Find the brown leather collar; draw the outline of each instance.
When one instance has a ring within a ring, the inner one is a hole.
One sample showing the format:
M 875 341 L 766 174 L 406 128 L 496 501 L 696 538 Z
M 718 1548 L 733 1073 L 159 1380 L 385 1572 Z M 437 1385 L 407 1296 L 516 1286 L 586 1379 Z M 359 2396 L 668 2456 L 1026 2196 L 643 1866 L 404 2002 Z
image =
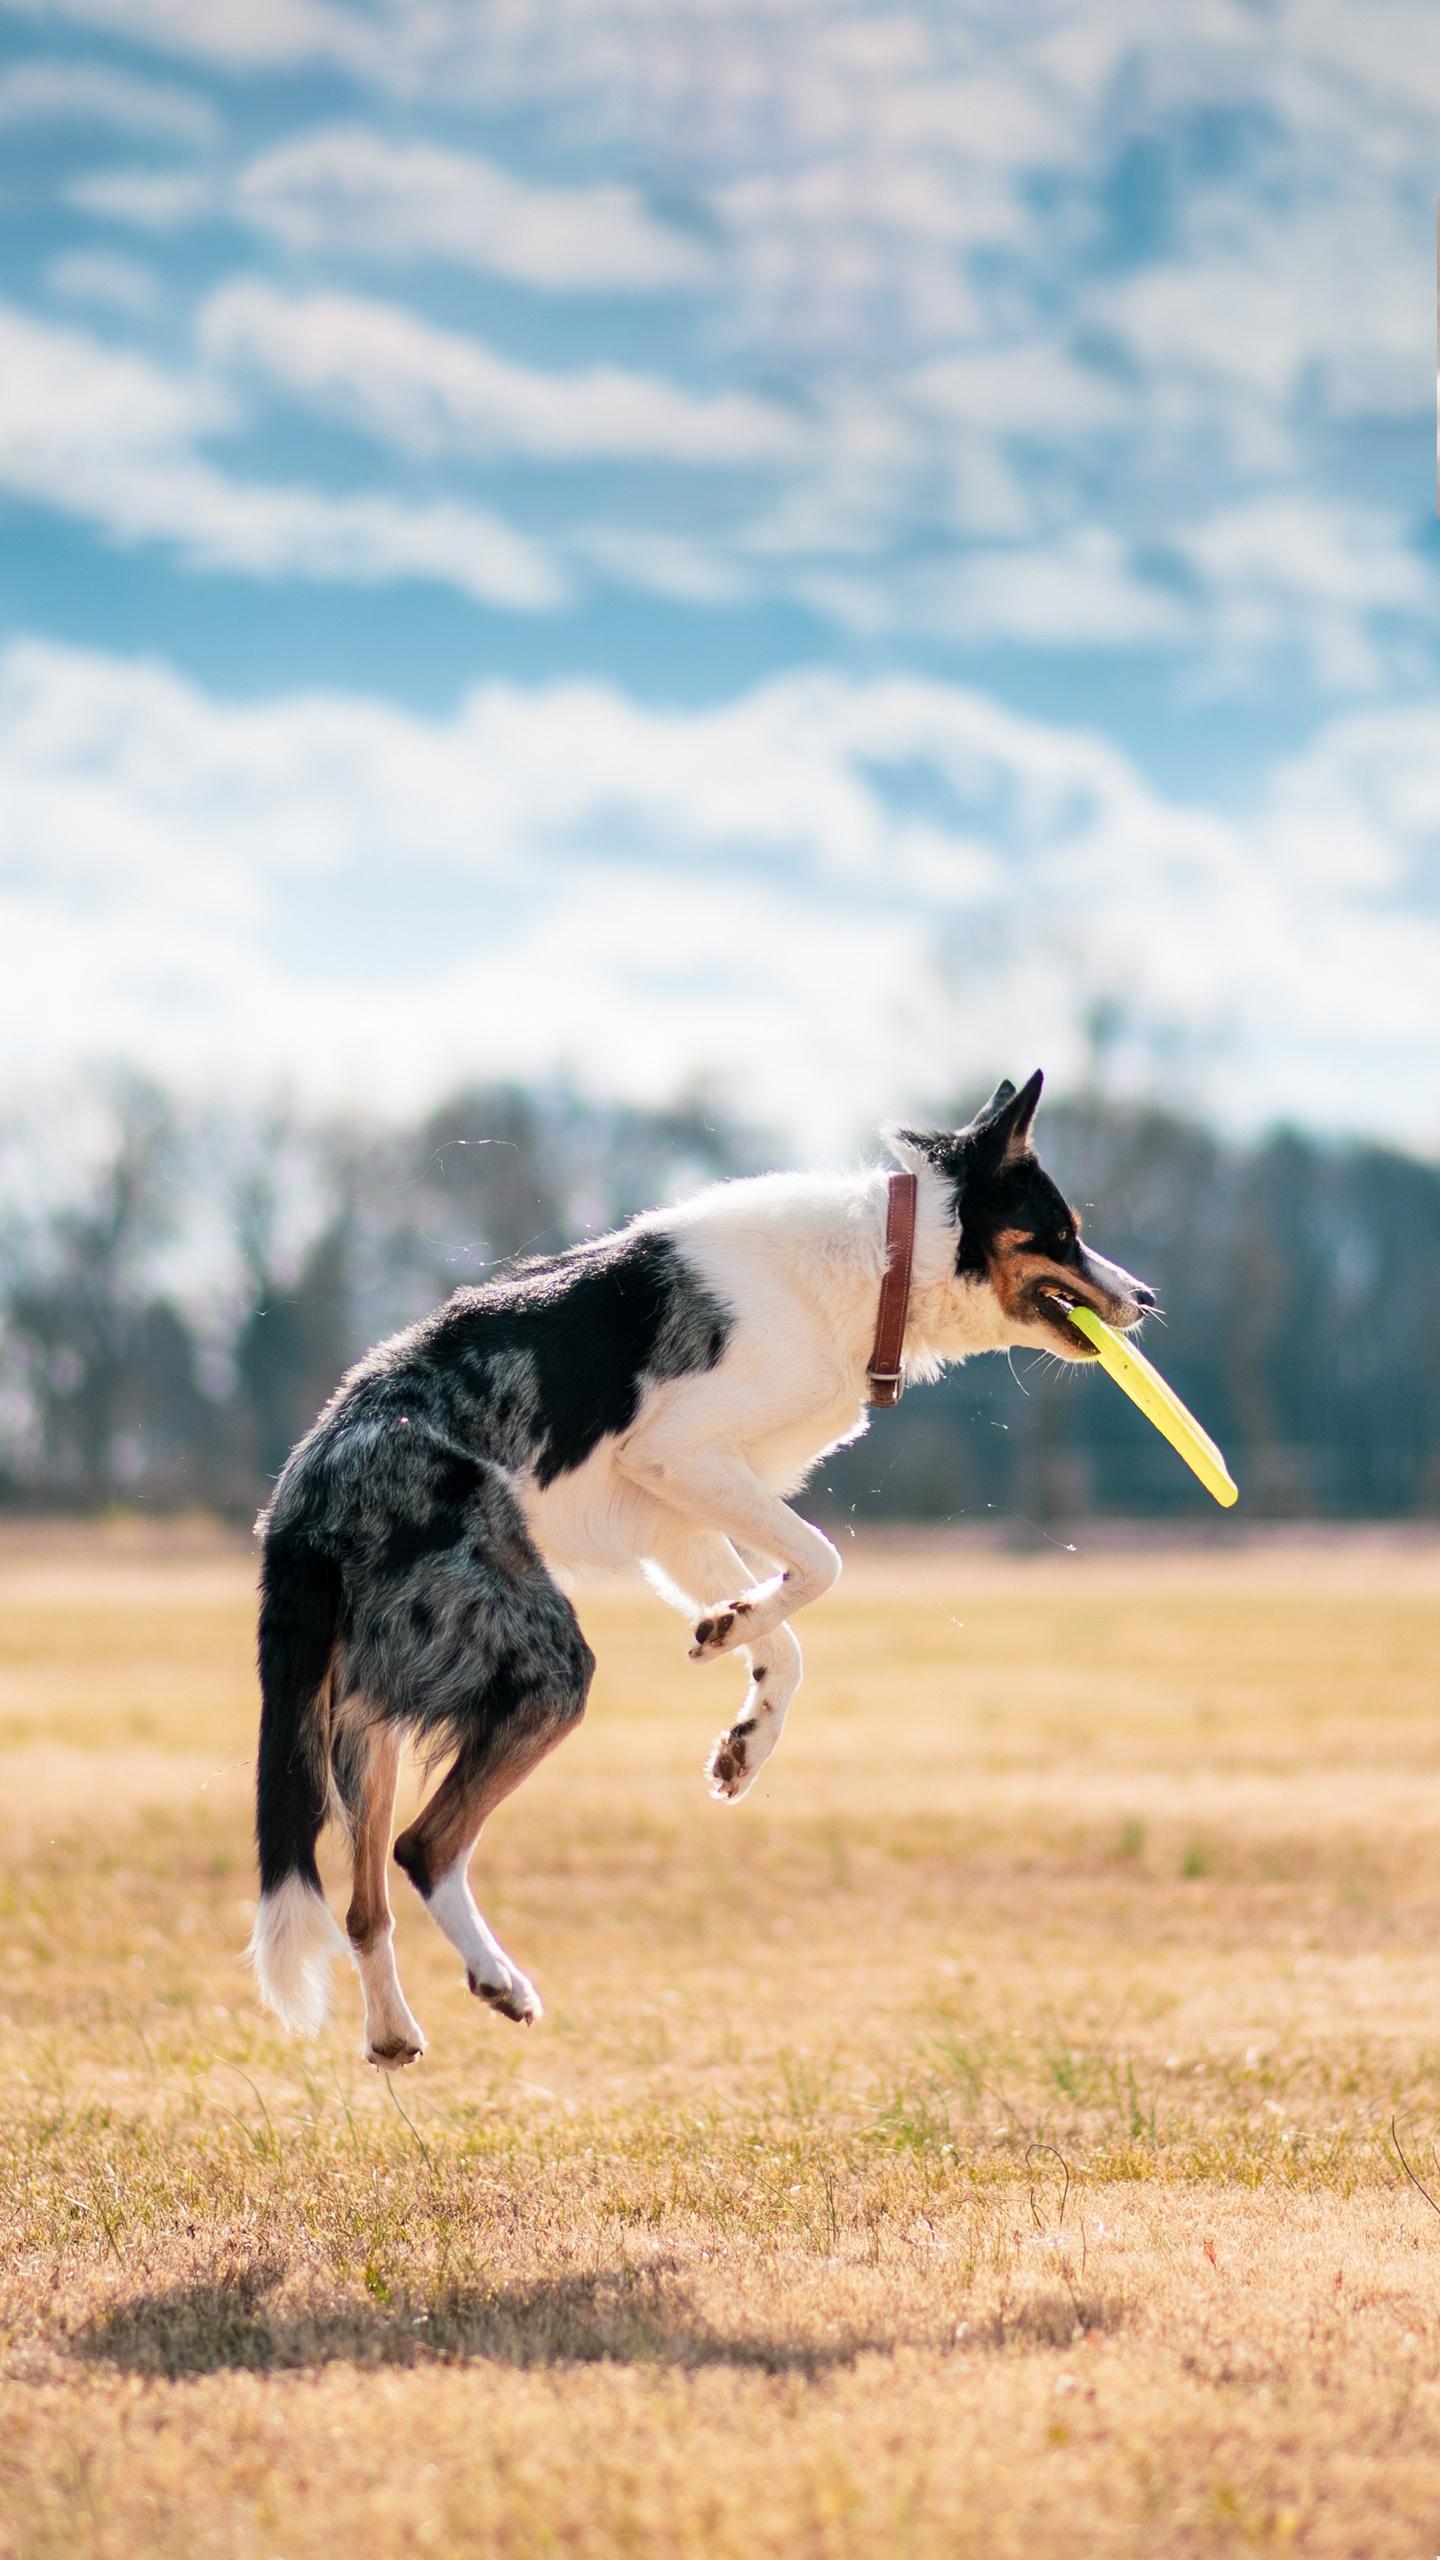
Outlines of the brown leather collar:
M 916 1226 L 918 1183 L 913 1172 L 892 1172 L 888 1177 L 886 1236 L 887 1267 L 881 1286 L 874 1343 L 867 1372 L 869 1405 L 885 1407 L 897 1404 L 903 1389 L 902 1357 L 910 1294 Z

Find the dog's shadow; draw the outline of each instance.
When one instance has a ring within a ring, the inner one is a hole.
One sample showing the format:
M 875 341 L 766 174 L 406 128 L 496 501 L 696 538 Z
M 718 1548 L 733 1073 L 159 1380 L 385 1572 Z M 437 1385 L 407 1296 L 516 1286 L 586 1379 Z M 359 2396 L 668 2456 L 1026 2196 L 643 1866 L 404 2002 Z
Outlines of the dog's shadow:
M 716 2365 L 813 2377 L 894 2345 L 893 2339 L 855 2334 L 816 2343 L 782 2337 L 725 2334 L 701 2317 L 671 2261 L 442 2293 L 426 2303 L 408 2300 L 356 2303 L 334 2311 L 287 2310 L 269 2302 L 285 2271 L 280 2263 L 257 2260 L 230 2277 L 184 2284 L 119 2302 L 71 2340 L 72 2353 L 150 2377 L 176 2379 L 228 2370 L 260 2372 L 308 2369 L 336 2363 L 394 2366 L 493 2362 L 517 2368 L 557 2368 L 606 2361 L 693 2369 Z

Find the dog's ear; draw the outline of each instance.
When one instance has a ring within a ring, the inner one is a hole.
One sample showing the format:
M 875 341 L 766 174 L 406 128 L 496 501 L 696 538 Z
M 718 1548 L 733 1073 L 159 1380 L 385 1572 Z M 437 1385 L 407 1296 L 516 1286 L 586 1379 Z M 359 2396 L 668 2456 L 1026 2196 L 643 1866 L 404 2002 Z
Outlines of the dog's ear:
M 996 1165 L 1012 1163 L 1030 1151 L 1031 1132 L 1043 1085 L 1043 1071 L 1037 1069 L 1020 1090 L 1004 1079 L 965 1133 L 988 1162 Z
M 953 1173 L 956 1154 L 962 1142 L 958 1133 L 943 1130 L 921 1131 L 891 1125 L 882 1132 L 885 1142 L 908 1170 L 918 1172 L 927 1167 L 943 1174 Z
M 1001 1079 L 988 1101 L 981 1108 L 970 1125 L 977 1127 L 997 1117 L 1002 1107 L 1013 1099 L 1016 1093 L 1016 1087 L 1010 1079 Z
M 892 1150 L 911 1171 L 928 1167 L 956 1183 L 979 1164 L 992 1171 L 1025 1155 L 1043 1083 L 1043 1074 L 1039 1069 L 1019 1092 L 1009 1080 L 1003 1080 L 973 1120 L 960 1130 L 921 1131 L 905 1128 L 888 1127 L 883 1134 Z

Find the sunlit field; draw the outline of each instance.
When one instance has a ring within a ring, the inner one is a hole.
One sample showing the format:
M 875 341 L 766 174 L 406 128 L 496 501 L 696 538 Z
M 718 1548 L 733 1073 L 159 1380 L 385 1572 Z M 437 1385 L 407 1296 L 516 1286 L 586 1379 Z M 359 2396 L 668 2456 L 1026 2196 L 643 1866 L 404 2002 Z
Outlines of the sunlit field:
M 480 1903 L 548 2003 L 529 2035 L 482 2010 L 399 1877 L 400 1969 L 431 2052 L 393 2085 L 359 2060 L 359 1985 L 346 1973 L 322 2041 L 294 2046 L 260 2016 L 238 1956 L 251 1918 L 252 1563 L 211 1538 L 11 1531 L 0 1543 L 0 2001 L 8 2066 L 0 2096 L 0 2546 L 7 2555 L 630 2555 L 681 2560 L 1284 2552 L 1432 2560 L 1440 2531 L 1440 1549 L 1241 1544 L 1129 1563 L 1098 1548 L 1036 1559 L 858 1540 L 840 1591 L 806 1618 L 807 1679 L 781 1750 L 743 1806 L 712 1805 L 700 1769 L 742 1686 L 734 1665 L 690 1666 L 684 1625 L 639 1591 L 579 1594 L 601 1665 L 588 1724 L 497 1818 L 475 1864 Z

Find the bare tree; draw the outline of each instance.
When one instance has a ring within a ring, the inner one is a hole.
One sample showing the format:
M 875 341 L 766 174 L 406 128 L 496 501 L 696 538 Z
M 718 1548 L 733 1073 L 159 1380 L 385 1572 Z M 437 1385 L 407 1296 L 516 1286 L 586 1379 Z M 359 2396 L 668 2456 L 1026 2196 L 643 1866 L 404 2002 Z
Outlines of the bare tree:
M 12 1209 L 3 1241 L 3 1289 L 12 1367 L 31 1409 L 46 1479 L 82 1503 L 99 1501 L 144 1470 L 145 1452 L 136 1443 L 146 1419 L 142 1382 L 163 1322 L 173 1356 L 188 1361 L 185 1319 L 155 1288 L 154 1258 L 177 1224 L 184 1193 L 182 1138 L 169 1099 L 148 1080 L 117 1070 L 97 1088 L 99 1142 L 87 1164 L 56 1147 L 57 1131 L 43 1152 L 60 1183 L 58 1198 Z

